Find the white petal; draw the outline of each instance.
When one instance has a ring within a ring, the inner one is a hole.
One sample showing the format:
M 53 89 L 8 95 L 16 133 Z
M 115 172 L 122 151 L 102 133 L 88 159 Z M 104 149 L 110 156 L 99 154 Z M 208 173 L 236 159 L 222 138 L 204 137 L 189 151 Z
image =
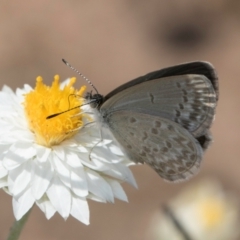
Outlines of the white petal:
M 24 92 L 27 93 L 33 90 L 33 89 L 30 85 L 26 84 L 24 84 Z
M 82 165 L 81 161 L 78 156 L 75 152 L 66 151 L 66 161 L 68 165 L 74 168 L 82 167 Z
M 110 186 L 100 175 L 93 171 L 87 169 L 86 174 L 88 182 L 89 191 L 98 196 L 101 198 L 105 199 L 109 202 L 114 202 L 114 198 L 112 190 Z
M 5 156 L 3 160 L 3 165 L 7 170 L 11 170 L 16 168 L 20 166 L 22 164 L 27 161 L 27 159 L 20 156 L 12 152 L 8 152 Z
M 7 177 L 3 177 L 5 178 L 1 178 L 0 181 L 0 188 L 7 187 L 8 186 L 8 182 Z
M 94 167 L 91 167 L 95 170 L 100 171 L 105 171 L 109 169 L 109 165 L 104 162 L 103 161 L 100 157 L 101 156 L 97 157 L 97 155 L 93 154 L 92 154 L 88 157 L 91 157 L 89 161 L 87 162 L 92 162 L 90 163 L 94 164 Z M 86 164 L 86 161 L 83 162 Z
M 6 143 L 1 143 L 0 146 L 0 152 L 1 154 L 5 154 L 9 149 L 11 145 L 12 144 Z M 1 158 L 2 160 L 2 157 Z
M 30 159 L 36 155 L 36 150 L 34 148 L 32 143 L 21 142 L 17 142 L 11 146 L 9 150 L 10 151 L 11 151 L 17 155 L 21 156 L 21 157 L 26 159 Z
M 89 153 L 78 153 L 78 155 L 80 159 L 82 164 L 87 167 L 94 170 L 101 171 L 105 171 L 109 169 L 108 165 L 102 163 L 102 162 L 95 159 L 91 159 Z
M 54 154 L 58 156 L 61 160 L 65 160 L 65 152 L 63 148 L 62 149 L 61 145 L 57 145 L 59 146 L 54 146 L 53 148 Z
M 74 195 L 72 199 L 72 204 L 71 215 L 80 221 L 87 225 L 89 225 L 89 209 L 88 204 L 86 200 L 87 199 L 82 199 L 78 197 L 74 197 Z
M 14 131 L 14 137 L 16 141 L 19 141 L 25 143 L 32 144 L 32 143 L 34 140 L 34 135 L 29 131 L 24 130 L 26 129 L 16 129 L 18 130 L 14 129 L 16 130 L 11 130 Z M 12 136 L 8 136 L 9 138 L 6 137 L 7 140 L 10 141 L 11 141 Z
M 58 212 L 62 217 L 66 219 L 69 216 L 71 207 L 71 200 L 72 200 L 70 191 L 64 185 L 57 176 L 55 176 L 52 181 L 50 186 L 47 191 L 47 195 L 53 206 Z
M 22 90 L 24 89 L 17 88 L 15 94 L 20 98 L 24 98 L 24 96 L 23 96 L 25 93 L 26 92 Z
M 91 193 L 90 193 L 87 198 L 97 202 L 106 203 L 107 201 L 105 199 L 101 198 L 100 197 L 95 195 Z
M 18 175 L 16 176 L 16 175 L 16 173 L 12 174 L 13 171 L 10 171 L 9 176 L 13 180 L 14 177 L 15 178 L 14 182 L 12 188 L 11 187 L 11 192 L 13 195 L 14 196 L 19 195 L 29 184 L 31 180 L 32 160 L 31 162 L 31 160 L 23 164 L 23 168 L 21 172 L 18 171 Z M 13 178 L 12 177 L 13 174 Z
M 40 209 L 44 212 L 47 219 L 49 219 L 55 214 L 56 210 L 48 199 L 49 198 L 45 197 L 37 201 L 36 202 L 36 203 Z
M 91 155 L 92 158 L 103 162 L 103 163 L 107 162 L 108 163 L 117 163 L 122 159 L 120 158 L 110 151 L 108 148 L 104 147 L 98 148 L 100 147 L 95 147 L 92 152 Z
M 123 201 L 129 202 L 128 201 L 127 197 L 124 191 L 119 182 L 118 182 L 114 180 L 109 179 L 107 180 L 111 187 L 115 198 L 117 198 Z
M 51 152 L 51 149 L 49 148 L 44 147 L 37 144 L 34 145 L 34 146 L 36 150 L 37 161 L 38 160 L 40 162 L 45 162 L 47 161 L 49 156 Z
M 77 168 L 72 171 L 71 174 L 71 188 L 72 190 L 77 196 L 84 197 L 88 195 L 88 188 L 87 181 L 84 169 L 82 168 Z
M 61 147 L 65 149 L 66 148 L 74 148 L 78 147 L 78 143 L 73 139 L 66 139 L 68 140 L 64 140 L 61 144 Z
M 112 144 L 112 140 L 108 139 L 102 139 L 98 141 L 96 147 L 103 147 L 110 144 L 111 142 Z
M 25 101 L 24 100 L 25 94 L 28 93 L 34 89 L 30 86 L 31 85 L 25 84 L 24 85 L 22 89 L 18 88 L 16 90 L 16 94 L 19 99 L 21 99 L 21 102 Z
M 111 151 L 113 153 L 120 156 L 124 156 L 124 154 L 120 148 L 115 145 L 111 145 L 110 147 L 109 145 L 109 148 Z
M 31 193 L 31 189 L 30 188 L 25 191 L 24 192 L 22 196 L 16 200 L 13 196 L 12 204 L 13 202 L 13 209 L 14 215 L 17 221 L 21 219 L 23 215 L 25 215 L 28 211 L 33 205 L 35 200 Z
M 117 178 L 117 179 L 125 181 L 129 183 L 136 188 L 137 188 L 137 184 L 134 178 L 132 173 L 128 167 L 123 165 L 124 164 L 112 164 L 111 169 L 103 173 L 105 173 L 110 176 Z
M 3 92 L 11 94 L 14 94 L 13 90 L 9 87 L 7 85 L 3 85 L 2 89 L 2 93 Z
M 3 165 L 1 161 L 0 164 L 0 178 L 1 178 L 5 177 L 8 173 L 8 172 L 4 166 Z
M 12 190 L 14 186 L 15 182 L 15 181 L 19 175 L 20 173 L 24 171 L 25 165 L 23 164 L 18 167 L 10 171 L 9 170 L 8 179 L 8 186 L 10 194 L 12 195 Z
M 46 162 L 42 163 L 34 163 L 33 168 L 34 166 L 34 171 L 31 188 L 33 196 L 36 198 L 34 199 L 40 199 L 46 191 L 48 187 L 53 176 L 53 170 L 50 163 L 49 162 Z
M 70 82 L 70 78 L 67 78 L 67 79 L 60 83 L 60 89 L 64 89 L 65 86 Z
M 69 188 L 71 188 L 71 187 L 70 170 L 69 170 L 67 165 L 62 161 L 57 157 L 59 156 L 54 155 L 53 158 L 53 162 L 55 171 L 57 172 L 59 177 L 64 184 Z
M 11 195 L 11 192 L 10 194 L 9 189 L 10 188 L 6 187 L 1 188 L 9 195 Z
M 74 149 L 70 148 L 70 150 L 75 151 L 77 151 L 81 153 L 88 153 L 88 152 L 87 148 L 79 144 L 78 144 L 76 148 Z M 82 142 L 81 140 L 80 144 Z

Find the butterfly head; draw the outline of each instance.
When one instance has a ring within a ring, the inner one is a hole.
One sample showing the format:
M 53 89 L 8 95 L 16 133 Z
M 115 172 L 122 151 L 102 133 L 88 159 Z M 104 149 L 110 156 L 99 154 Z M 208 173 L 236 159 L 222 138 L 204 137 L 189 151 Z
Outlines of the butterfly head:
M 85 96 L 85 99 L 89 101 L 91 107 L 94 108 L 99 108 L 103 102 L 103 95 L 96 93 L 97 94 L 92 94 L 92 92 L 87 92 Z

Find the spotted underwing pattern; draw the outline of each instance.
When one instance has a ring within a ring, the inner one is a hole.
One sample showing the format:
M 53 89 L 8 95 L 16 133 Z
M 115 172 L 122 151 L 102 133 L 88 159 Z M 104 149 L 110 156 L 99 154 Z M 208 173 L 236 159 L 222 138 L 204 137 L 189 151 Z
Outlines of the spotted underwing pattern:
M 132 161 L 149 164 L 162 178 L 172 181 L 176 181 L 179 179 L 185 179 L 192 175 L 199 167 L 203 152 L 201 147 L 193 136 L 185 129 L 176 123 L 163 118 L 141 113 L 134 113 L 134 117 L 129 115 L 128 111 L 119 111 L 109 115 L 107 119 L 109 126 L 118 142 L 123 146 L 124 150 L 128 155 Z
M 182 181 L 188 179 L 198 171 L 202 160 L 204 151 L 207 149 L 211 141 L 211 135 L 209 131 L 214 118 L 218 97 L 218 82 L 216 74 L 211 64 L 204 62 L 194 62 L 175 66 L 150 73 L 146 75 L 133 80 L 117 88 L 101 99 L 99 98 L 99 94 L 92 95 L 88 93 L 88 99 L 98 101 L 97 108 L 104 124 L 107 125 L 113 135 L 122 147 L 129 159 L 137 163 L 146 163 L 151 167 L 163 178 L 168 181 Z

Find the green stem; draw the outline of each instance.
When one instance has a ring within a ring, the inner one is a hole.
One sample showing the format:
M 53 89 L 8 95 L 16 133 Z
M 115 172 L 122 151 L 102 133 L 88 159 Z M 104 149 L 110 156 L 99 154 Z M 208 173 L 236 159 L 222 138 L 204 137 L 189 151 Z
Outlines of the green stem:
M 9 235 L 7 239 L 8 240 L 16 240 L 18 239 L 25 224 L 26 223 L 31 211 L 31 209 L 18 221 L 15 220 L 15 221 L 10 230 Z

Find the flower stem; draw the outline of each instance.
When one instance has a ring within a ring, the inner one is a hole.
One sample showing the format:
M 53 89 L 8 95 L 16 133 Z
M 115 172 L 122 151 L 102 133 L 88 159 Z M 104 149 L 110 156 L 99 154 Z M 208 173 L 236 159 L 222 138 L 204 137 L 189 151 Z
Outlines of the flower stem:
M 18 239 L 25 224 L 26 223 L 29 216 L 32 208 L 18 221 L 15 220 L 15 221 L 10 230 L 9 236 L 8 236 L 7 240 L 16 240 Z

